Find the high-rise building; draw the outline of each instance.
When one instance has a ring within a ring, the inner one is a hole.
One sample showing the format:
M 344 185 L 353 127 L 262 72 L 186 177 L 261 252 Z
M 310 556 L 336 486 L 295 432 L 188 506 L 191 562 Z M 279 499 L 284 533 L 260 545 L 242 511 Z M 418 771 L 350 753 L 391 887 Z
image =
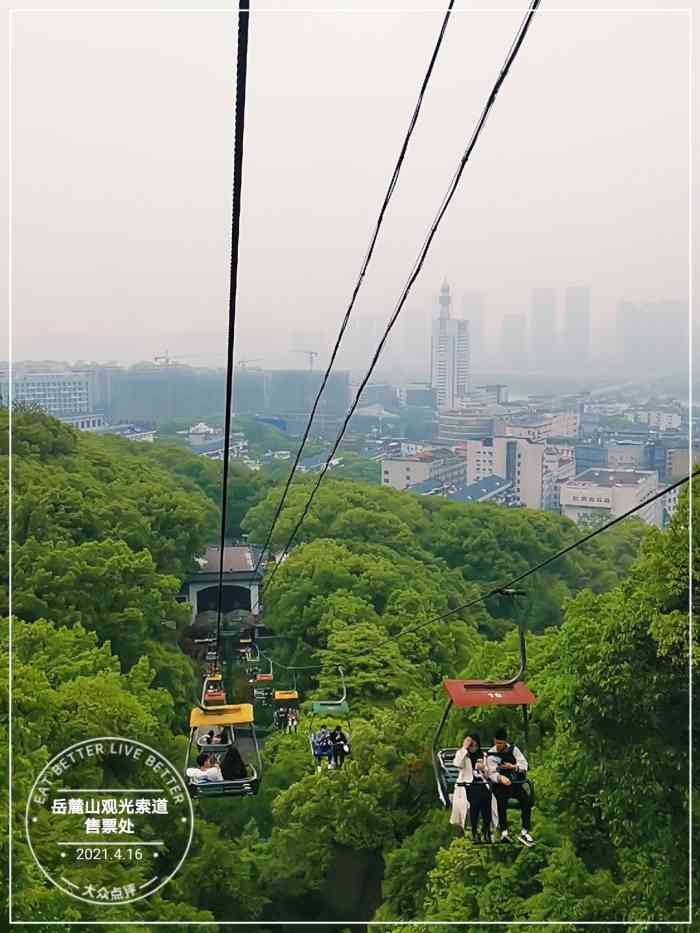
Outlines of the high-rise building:
M 522 314 L 508 314 L 503 317 L 501 329 L 501 353 L 505 366 L 519 370 L 526 369 L 528 364 L 527 339 L 527 323 L 526 316 Z
M 253 414 L 265 411 L 266 399 L 266 374 L 260 369 L 237 366 L 234 373 L 233 390 L 233 410 L 237 415 Z
M 449 284 L 445 281 L 442 286 L 439 298 L 439 315 L 433 320 L 431 342 L 431 386 L 436 389 L 438 409 L 453 409 L 457 407 L 457 400 L 466 396 L 469 390 L 470 364 L 469 327 L 467 320 L 453 319 L 450 314 L 451 298 Z
M 590 358 L 590 289 L 586 287 L 575 287 L 566 289 L 563 335 L 563 361 L 567 364 L 587 365 Z
M 425 407 L 435 409 L 436 405 L 436 390 L 427 383 L 421 383 L 415 382 L 408 384 L 400 390 L 400 397 L 404 404 L 409 407 Z
M 483 324 L 484 311 L 483 306 L 483 297 L 480 292 L 471 290 L 464 293 L 463 308 L 463 315 L 469 326 L 469 339 L 470 367 L 477 370 L 485 368 L 485 350 Z
M 89 413 L 94 410 L 95 392 L 94 372 L 90 371 L 38 372 L 27 371 L 18 367 L 13 369 L 11 388 L 9 371 L 0 375 L 0 392 L 3 404 L 8 405 L 10 398 L 10 387 L 13 405 L 37 406 L 48 414 L 59 419 L 63 417 Z
M 532 298 L 530 328 L 531 344 L 531 359 L 535 369 L 544 369 L 556 356 L 558 348 L 558 340 L 556 316 L 556 294 L 553 289 L 545 288 L 535 288 L 532 292 Z
M 323 377 L 321 372 L 302 370 L 273 370 L 266 373 L 266 388 L 265 411 L 278 414 L 309 413 Z M 350 386 L 349 373 L 345 371 L 338 371 L 330 374 L 325 390 L 321 398 L 318 411 L 319 415 L 344 415 L 349 407 Z

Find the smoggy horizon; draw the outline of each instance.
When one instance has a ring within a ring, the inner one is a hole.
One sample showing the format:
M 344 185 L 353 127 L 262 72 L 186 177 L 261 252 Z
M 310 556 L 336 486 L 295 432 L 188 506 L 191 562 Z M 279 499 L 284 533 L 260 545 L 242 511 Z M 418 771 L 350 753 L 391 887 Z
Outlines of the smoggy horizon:
M 14 18 L 13 357 L 137 361 L 167 352 L 192 365 L 214 365 L 226 330 L 235 36 L 233 15 L 81 14 L 17 14 Z M 591 338 L 601 346 L 615 337 L 617 302 L 688 301 L 688 18 L 684 14 L 538 13 L 386 351 L 386 359 L 406 356 L 409 370 L 428 367 L 418 331 L 436 311 L 439 288 L 445 276 L 452 286 L 454 316 L 465 317 L 464 294 L 482 292 L 484 341 L 497 355 L 505 316 L 530 314 L 533 288 L 556 289 L 559 330 L 563 325 L 565 288 L 590 287 Z M 323 366 L 341 321 L 444 11 L 411 12 L 253 12 L 251 18 L 236 358 L 272 368 L 305 368 L 301 349 L 315 349 Z M 371 342 L 387 320 L 520 20 L 520 12 L 462 10 L 452 17 L 404 168 L 346 338 L 345 368 L 361 368 Z

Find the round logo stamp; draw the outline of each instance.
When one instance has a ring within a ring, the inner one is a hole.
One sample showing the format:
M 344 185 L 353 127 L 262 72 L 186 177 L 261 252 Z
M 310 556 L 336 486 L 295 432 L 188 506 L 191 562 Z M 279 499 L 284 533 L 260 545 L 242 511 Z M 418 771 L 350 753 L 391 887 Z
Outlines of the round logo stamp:
M 136 740 L 117 737 L 102 737 L 81 741 L 59 753 L 42 769 L 30 792 L 25 817 L 27 839 L 35 861 L 48 880 L 65 893 L 83 901 L 99 905 L 134 902 L 157 892 L 177 873 L 187 855 L 193 836 L 193 807 L 184 779 L 173 765 L 156 750 Z

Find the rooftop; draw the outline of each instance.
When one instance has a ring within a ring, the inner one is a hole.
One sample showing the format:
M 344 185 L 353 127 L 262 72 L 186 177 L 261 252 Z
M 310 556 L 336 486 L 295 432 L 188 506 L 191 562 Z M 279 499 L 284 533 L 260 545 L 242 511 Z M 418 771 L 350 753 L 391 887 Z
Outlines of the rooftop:
M 227 545 L 224 549 L 224 563 L 223 567 L 224 573 L 252 573 L 258 556 L 250 546 Z M 220 550 L 219 546 L 209 546 L 203 556 L 197 559 L 201 573 L 219 573 Z
M 470 502 L 478 502 L 501 491 L 505 491 L 511 487 L 511 482 L 495 474 L 489 476 L 454 493 L 449 496 L 451 501 Z
M 389 411 L 380 404 L 376 403 L 365 406 L 356 410 L 355 414 L 362 417 L 366 417 L 381 418 L 387 420 L 399 420 L 401 416 L 393 412 Z
M 652 471 L 624 470 L 589 469 L 567 482 L 566 486 L 600 486 L 611 487 L 619 485 L 628 486 L 639 485 L 656 474 Z
M 546 415 L 520 415 L 516 416 L 512 416 L 509 420 L 509 423 L 516 426 L 527 427 L 537 427 L 546 426 L 551 417 Z
M 444 485 L 444 481 L 437 479 L 427 479 L 427 480 L 407 486 L 407 491 L 419 495 L 426 495 L 431 493 L 436 490 L 440 490 Z

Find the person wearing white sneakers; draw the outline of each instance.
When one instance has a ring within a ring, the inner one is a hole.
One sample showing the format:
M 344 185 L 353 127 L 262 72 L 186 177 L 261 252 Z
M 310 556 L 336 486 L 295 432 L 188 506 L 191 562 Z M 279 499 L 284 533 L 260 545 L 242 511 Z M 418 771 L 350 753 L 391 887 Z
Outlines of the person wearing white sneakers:
M 531 824 L 531 801 L 522 784 L 527 777 L 528 763 L 518 746 L 509 744 L 505 730 L 495 731 L 493 747 L 488 751 L 489 777 L 494 785 L 493 790 L 497 805 L 500 842 L 507 843 L 512 842 L 508 828 L 507 804 L 510 798 L 516 799 L 519 803 L 521 811 L 522 828 L 516 840 L 529 847 L 535 844 L 530 832 Z

